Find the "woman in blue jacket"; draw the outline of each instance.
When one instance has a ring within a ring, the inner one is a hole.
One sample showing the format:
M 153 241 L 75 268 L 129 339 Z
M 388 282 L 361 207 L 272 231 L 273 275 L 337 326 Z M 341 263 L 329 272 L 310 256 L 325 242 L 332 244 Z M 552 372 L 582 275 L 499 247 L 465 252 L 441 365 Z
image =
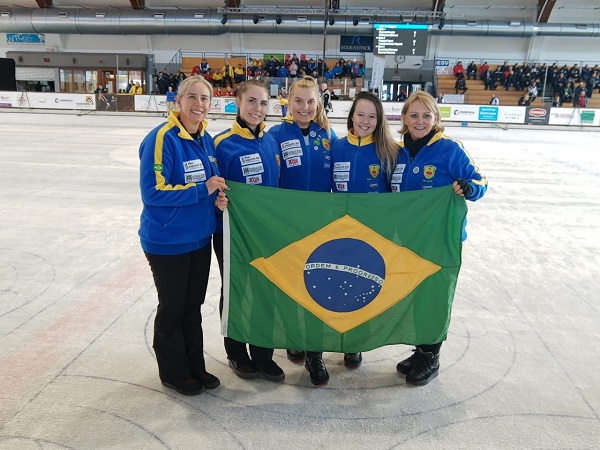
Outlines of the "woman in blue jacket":
M 265 125 L 264 120 L 268 110 L 269 91 L 261 81 L 249 80 L 240 85 L 237 92 L 236 102 L 238 113 L 233 126 L 215 137 L 216 156 L 221 173 L 226 180 L 272 187 L 279 187 L 279 165 L 278 146 L 271 136 L 264 133 Z M 284 372 L 273 360 L 273 349 L 249 345 L 249 357 L 246 344 L 226 337 L 224 343 L 230 366 L 239 377 L 247 379 L 256 378 L 260 375 L 271 381 L 280 381 L 284 379 Z M 222 277 L 223 275 L 223 244 L 222 223 L 219 216 L 218 229 L 214 236 L 214 246 Z M 221 293 L 220 313 L 223 307 L 223 297 Z
M 206 131 L 206 116 L 210 110 L 212 86 L 200 76 L 186 78 L 180 85 L 177 101 L 180 112 L 171 112 L 166 123 L 159 125 L 146 136 L 140 147 L 140 190 L 143 204 L 139 232 L 142 247 L 151 268 L 158 294 L 158 304 L 154 326 L 153 344 L 162 384 L 186 395 L 194 395 L 219 386 L 219 379 L 206 371 L 203 350 L 203 337 L 201 307 L 205 298 L 209 276 L 211 256 L 211 239 L 216 223 L 215 200 L 221 210 L 226 207 L 227 199 L 221 191 L 227 187 L 217 168 L 212 137 Z
M 468 200 L 475 201 L 481 198 L 487 190 L 487 181 L 474 164 L 460 142 L 451 139 L 443 133 L 444 129 L 440 124 L 440 112 L 434 97 L 423 91 L 411 95 L 404 104 L 402 112 L 403 127 L 400 131 L 403 137 L 396 167 L 392 177 L 391 185 L 392 191 L 407 191 L 433 188 L 452 185 L 455 193 Z M 442 342 L 425 345 L 418 345 L 410 357 L 397 364 L 397 371 L 405 375 L 408 383 L 424 385 L 439 374 L 439 353 Z M 463 225 L 463 240 L 466 239 L 466 233 Z
M 280 188 L 321 192 L 331 192 L 330 174 L 331 160 L 331 142 L 336 139 L 335 132 L 331 129 L 321 97 L 319 86 L 314 78 L 308 76 L 294 82 L 289 90 L 288 100 L 289 114 L 282 123 L 271 128 L 268 133 L 277 142 L 281 163 L 281 175 Z M 287 350 L 287 357 L 294 363 L 304 363 L 309 372 L 312 383 L 316 385 L 325 385 L 329 381 L 329 376 L 322 358 L 322 352 L 305 352 L 301 350 Z

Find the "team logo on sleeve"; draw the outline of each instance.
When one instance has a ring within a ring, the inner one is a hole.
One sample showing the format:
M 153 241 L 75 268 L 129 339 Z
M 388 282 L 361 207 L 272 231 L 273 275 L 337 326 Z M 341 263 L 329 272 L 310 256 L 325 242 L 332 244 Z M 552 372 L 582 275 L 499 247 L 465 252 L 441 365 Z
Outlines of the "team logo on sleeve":
M 434 176 L 436 171 L 436 167 L 431 165 L 427 165 L 425 166 L 424 167 L 423 172 L 426 179 L 430 179 Z
M 154 164 L 154 171 L 157 172 L 161 172 L 163 169 L 163 165 L 161 164 Z
M 375 164 L 371 165 L 369 165 L 369 172 L 372 178 L 377 178 L 380 172 L 380 166 Z

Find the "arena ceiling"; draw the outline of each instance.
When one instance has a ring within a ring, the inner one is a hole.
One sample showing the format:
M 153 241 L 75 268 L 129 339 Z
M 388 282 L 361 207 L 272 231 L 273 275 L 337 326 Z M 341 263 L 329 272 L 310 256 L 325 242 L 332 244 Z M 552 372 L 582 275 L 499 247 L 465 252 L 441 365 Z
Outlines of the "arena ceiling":
M 518 20 L 531 23 L 600 24 L 600 2 L 596 0 L 379 0 L 372 2 L 365 0 L 338 0 L 340 10 L 354 10 L 423 11 L 440 12 L 445 14 L 445 20 Z M 296 9 L 323 8 L 328 0 L 277 0 L 277 6 L 273 6 L 273 2 L 265 0 L 0 0 L 0 7 L 25 8 L 105 8 L 166 10 L 171 9 L 221 9 L 225 7 L 244 9 L 271 8 Z

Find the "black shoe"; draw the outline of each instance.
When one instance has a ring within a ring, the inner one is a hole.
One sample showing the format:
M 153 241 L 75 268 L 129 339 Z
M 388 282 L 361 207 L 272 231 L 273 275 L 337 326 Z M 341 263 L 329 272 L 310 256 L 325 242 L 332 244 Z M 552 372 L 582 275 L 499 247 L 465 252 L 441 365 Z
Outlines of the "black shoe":
M 281 381 L 286 377 L 283 371 L 274 361 L 270 360 L 265 362 L 255 363 L 258 373 L 268 380 L 271 381 Z
M 247 379 L 253 379 L 258 377 L 258 373 L 256 369 L 250 360 L 240 360 L 238 361 L 230 359 L 228 361 L 229 365 L 240 378 Z
M 416 353 L 419 353 L 418 360 L 406 377 L 406 382 L 417 385 L 425 385 L 438 375 L 439 369 L 439 354 L 434 354 L 430 352 L 424 352 L 418 348 Z
M 305 352 L 301 350 L 286 350 L 288 360 L 296 364 L 300 364 L 304 362 L 305 356 Z
M 201 394 L 205 390 L 204 386 L 201 382 L 194 378 L 191 377 L 187 379 L 182 381 L 167 381 L 161 380 L 161 382 L 164 386 L 174 390 L 181 394 L 186 395 L 196 395 Z
M 220 380 L 215 376 L 207 372 L 203 372 L 203 373 L 196 376 L 197 379 L 203 384 L 206 389 L 214 389 L 220 386 Z
M 401 373 L 402 374 L 407 375 L 415 365 L 417 360 L 418 360 L 419 354 L 416 348 L 412 350 L 413 354 L 408 358 L 398 363 L 396 367 L 397 371 Z
M 321 356 L 314 356 L 312 357 L 306 357 L 305 362 L 305 368 L 308 370 L 312 384 L 316 386 L 323 386 L 327 384 L 329 380 L 329 375 L 323 360 Z
M 362 355 L 359 351 L 358 353 L 345 353 L 344 356 L 344 365 L 349 368 L 357 368 L 361 365 L 362 361 Z

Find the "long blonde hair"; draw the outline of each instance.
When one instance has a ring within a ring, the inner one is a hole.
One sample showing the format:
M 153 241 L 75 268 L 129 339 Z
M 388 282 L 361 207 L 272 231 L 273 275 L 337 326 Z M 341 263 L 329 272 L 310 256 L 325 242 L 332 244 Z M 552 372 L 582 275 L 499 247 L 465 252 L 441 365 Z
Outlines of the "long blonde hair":
M 313 121 L 319 125 L 323 129 L 325 130 L 330 138 L 330 124 L 325 112 L 325 111 L 318 84 L 314 78 L 310 76 L 305 76 L 305 77 L 297 80 L 292 84 L 289 90 L 288 98 L 291 99 L 295 90 L 300 88 L 309 89 L 313 89 L 317 99 L 317 110 Z
M 372 102 L 376 108 L 377 122 L 373 135 L 373 140 L 375 144 L 376 153 L 382 164 L 389 178 L 390 178 L 395 168 L 398 156 L 399 146 L 392 137 L 381 101 L 376 95 L 370 92 L 362 91 L 355 96 L 352 106 L 347 119 L 347 127 L 348 131 L 352 130 L 354 126 L 353 119 L 357 104 L 360 99 Z

